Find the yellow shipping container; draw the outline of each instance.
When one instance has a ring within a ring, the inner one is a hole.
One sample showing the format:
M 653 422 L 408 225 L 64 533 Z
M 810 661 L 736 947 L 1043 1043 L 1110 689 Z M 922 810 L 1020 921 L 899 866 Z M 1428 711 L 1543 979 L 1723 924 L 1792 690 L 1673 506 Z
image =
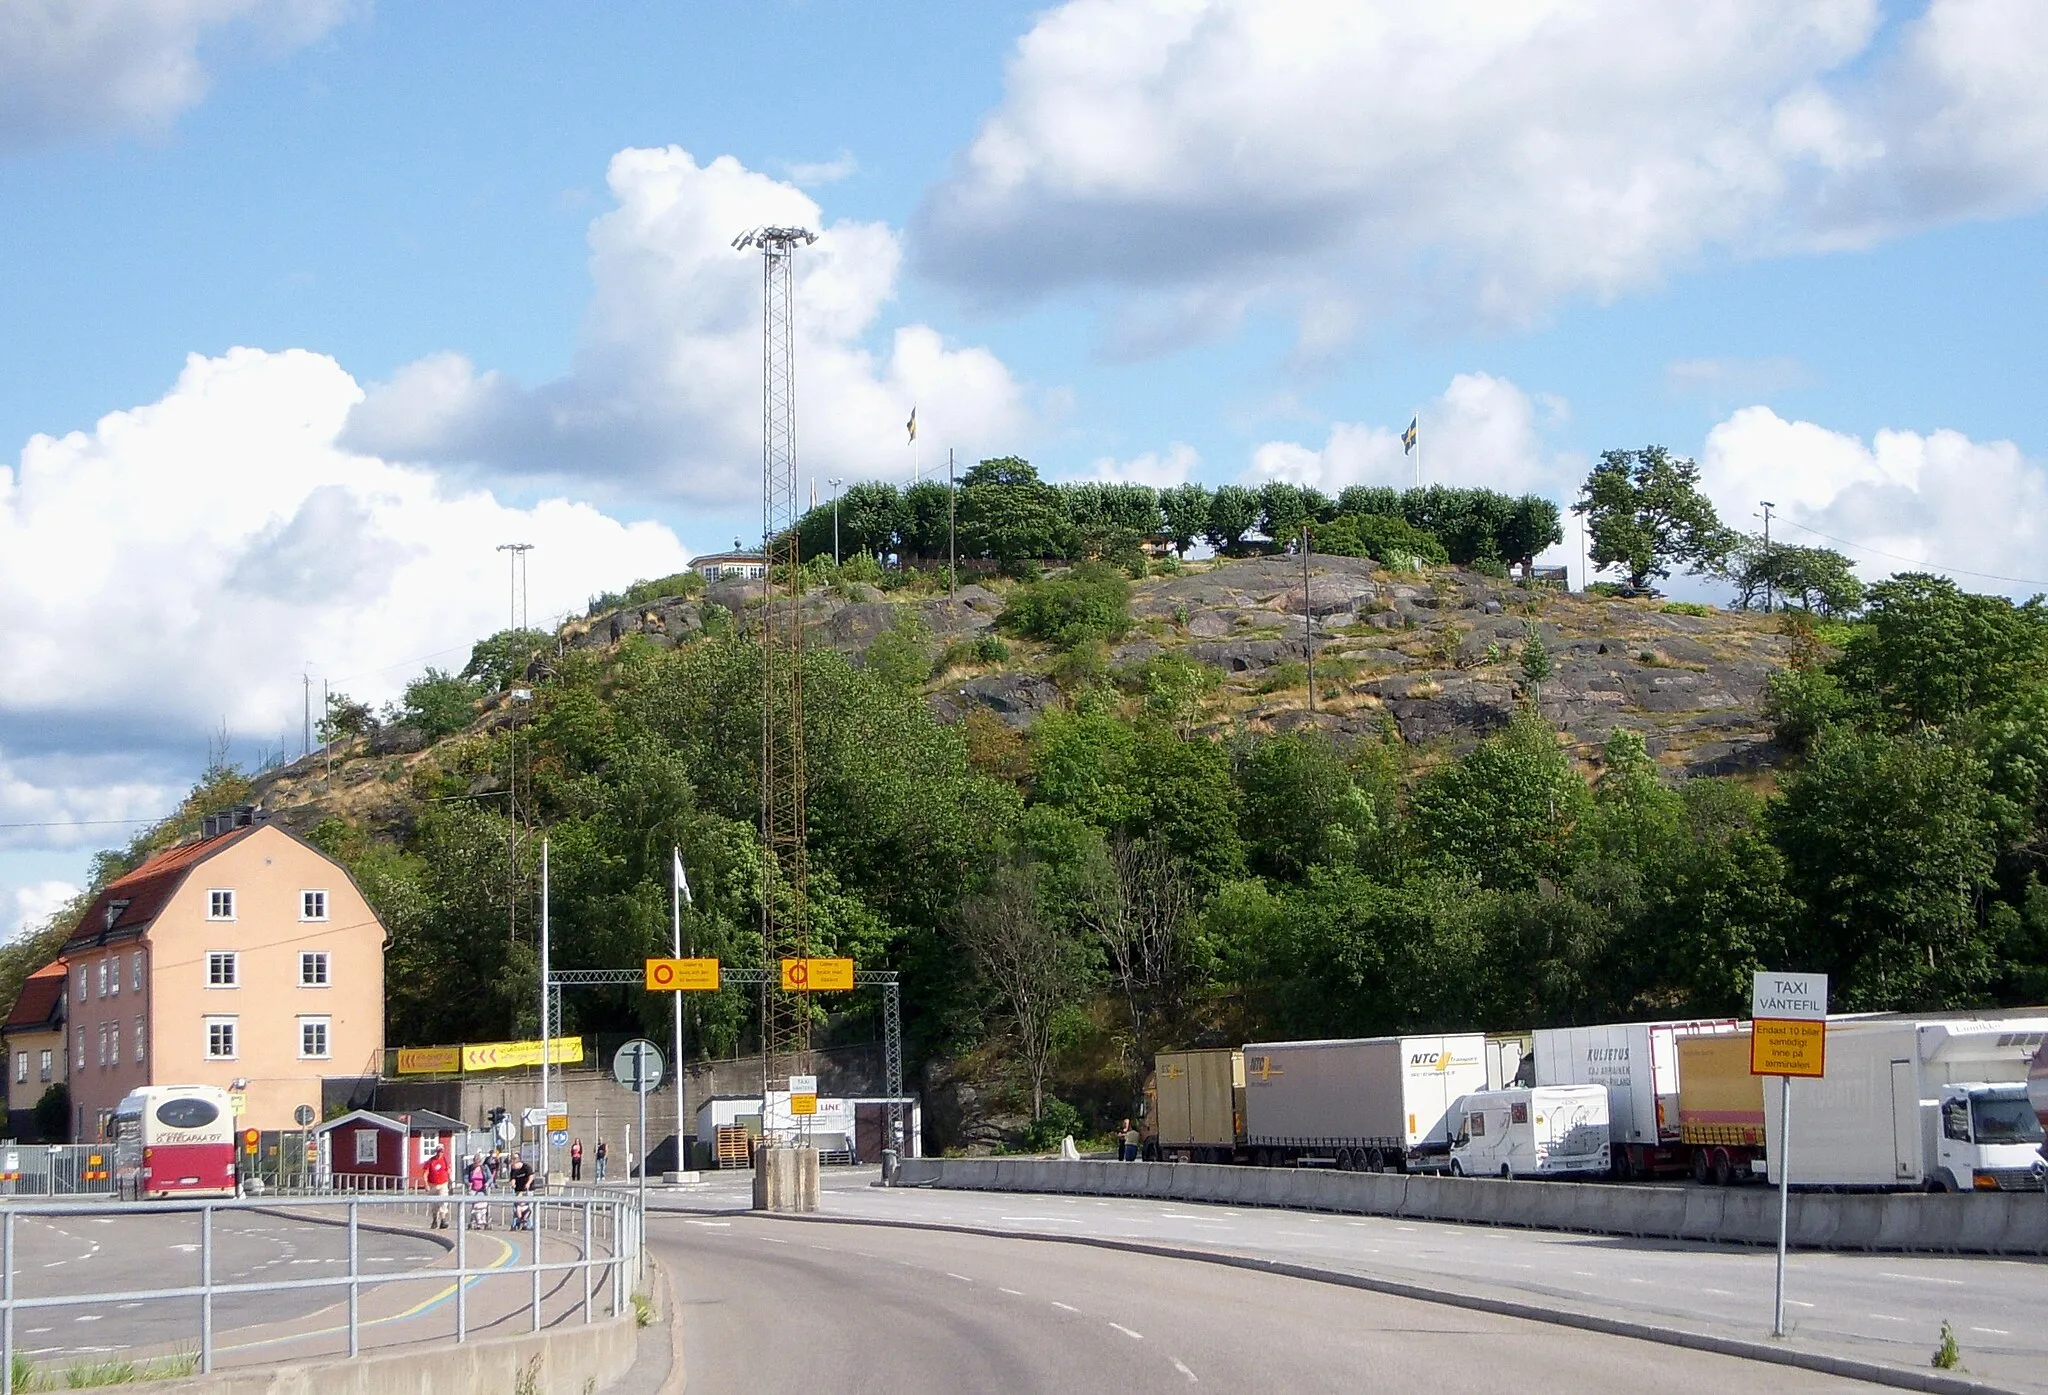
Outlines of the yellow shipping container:
M 1746 1032 L 1678 1037 L 1679 1085 L 1678 1105 L 1680 1137 L 1685 1144 L 1758 1147 L 1764 1146 L 1764 1100 L 1762 1078 L 1750 1074 L 1750 1038 Z
M 1156 1141 L 1161 1157 L 1194 1160 L 1227 1161 L 1242 1137 L 1245 1073 L 1242 1052 L 1231 1049 L 1162 1052 L 1155 1057 Z

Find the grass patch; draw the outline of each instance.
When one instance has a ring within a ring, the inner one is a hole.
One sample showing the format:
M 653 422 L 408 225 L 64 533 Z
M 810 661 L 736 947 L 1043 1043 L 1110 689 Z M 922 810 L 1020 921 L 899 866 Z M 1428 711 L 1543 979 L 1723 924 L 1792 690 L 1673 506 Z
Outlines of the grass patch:
M 60 1367 L 40 1365 L 19 1354 L 12 1359 L 12 1389 L 18 1392 L 77 1390 L 190 1377 L 199 1370 L 199 1355 L 195 1350 L 139 1360 L 111 1360 L 74 1362 Z
M 1288 661 L 1272 666 L 1263 673 L 1254 687 L 1254 691 L 1261 694 L 1269 694 L 1304 687 L 1307 681 L 1306 664 L 1296 661 Z
M 1671 601 L 1663 604 L 1660 608 L 1661 612 L 1667 614 L 1684 615 L 1703 618 L 1716 614 L 1715 607 L 1701 603 Z
M 654 1309 L 650 1296 L 641 1292 L 634 1292 L 631 1296 L 631 1302 L 634 1307 L 636 1327 L 646 1327 L 651 1325 L 654 1319 Z

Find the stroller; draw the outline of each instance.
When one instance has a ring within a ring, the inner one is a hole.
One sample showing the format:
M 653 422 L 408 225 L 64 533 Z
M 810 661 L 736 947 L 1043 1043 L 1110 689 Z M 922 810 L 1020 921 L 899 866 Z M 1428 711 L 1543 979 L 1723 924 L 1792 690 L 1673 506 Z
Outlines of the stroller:
M 467 1175 L 467 1182 L 472 1198 L 469 1210 L 469 1228 L 475 1230 L 489 1229 L 489 1206 L 487 1195 L 489 1177 L 480 1158 L 473 1160 Z

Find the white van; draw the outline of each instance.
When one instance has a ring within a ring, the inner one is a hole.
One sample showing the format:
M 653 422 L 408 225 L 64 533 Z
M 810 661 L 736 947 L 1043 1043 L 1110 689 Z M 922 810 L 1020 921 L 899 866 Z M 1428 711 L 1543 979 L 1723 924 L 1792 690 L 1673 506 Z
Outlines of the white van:
M 1610 1167 L 1608 1091 L 1603 1085 L 1515 1087 L 1465 1095 L 1454 1106 L 1450 1170 L 1453 1175 L 1508 1178 L 1606 1174 Z

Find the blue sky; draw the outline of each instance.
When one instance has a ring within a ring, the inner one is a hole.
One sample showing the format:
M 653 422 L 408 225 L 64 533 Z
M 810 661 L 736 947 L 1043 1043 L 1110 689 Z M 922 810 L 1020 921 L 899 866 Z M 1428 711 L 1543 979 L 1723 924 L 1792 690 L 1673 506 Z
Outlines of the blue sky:
M 1406 478 L 1394 433 L 1420 410 L 1430 478 L 1568 496 L 1598 450 L 1657 441 L 1696 457 L 1731 521 L 1773 496 L 1797 538 L 1841 537 L 1872 576 L 1916 560 L 2019 595 L 2043 572 L 2048 190 L 2048 8 L 2016 0 L 1544 5 L 1080 1 L 1063 7 L 809 4 L 579 7 L 288 0 L 22 0 L 0 22 L 0 643 L 21 661 L 0 699 L 0 824 L 0 875 L 0 932 L 80 879 L 92 848 L 171 802 L 225 722 L 241 756 L 294 741 L 302 672 L 382 701 L 426 660 L 447 664 L 503 613 L 502 541 L 531 536 L 535 618 L 757 529 L 750 266 L 721 242 L 751 222 L 803 217 L 828 230 L 804 272 L 803 454 L 819 475 L 909 474 L 901 417 L 918 402 L 927 458 L 1023 452 L 1051 476 L 1349 483 Z

